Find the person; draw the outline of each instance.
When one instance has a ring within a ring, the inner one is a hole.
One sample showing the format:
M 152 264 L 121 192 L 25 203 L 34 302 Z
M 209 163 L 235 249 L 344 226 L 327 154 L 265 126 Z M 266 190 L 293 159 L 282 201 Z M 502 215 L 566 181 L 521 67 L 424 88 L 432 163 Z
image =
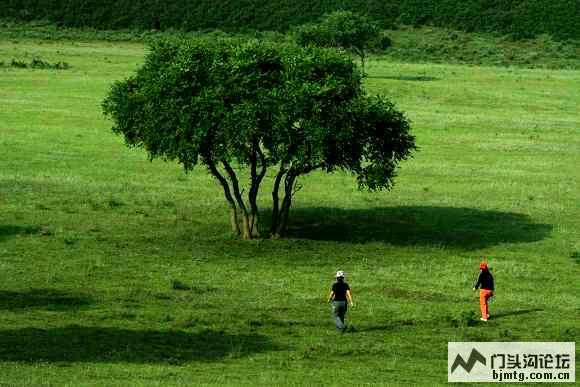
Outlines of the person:
M 354 305 L 351 290 L 348 284 L 344 281 L 345 273 L 339 270 L 336 274 L 336 281 L 332 286 L 328 301 L 333 307 L 333 314 L 337 329 L 343 332 L 346 330 L 345 317 L 348 308 L 347 303 L 352 307 Z
M 494 279 L 486 262 L 482 262 L 479 267 L 480 271 L 479 275 L 476 281 L 473 286 L 474 291 L 480 288 L 480 308 L 482 317 L 480 319 L 487 322 L 490 317 L 488 303 L 489 299 L 493 296 L 494 288 Z

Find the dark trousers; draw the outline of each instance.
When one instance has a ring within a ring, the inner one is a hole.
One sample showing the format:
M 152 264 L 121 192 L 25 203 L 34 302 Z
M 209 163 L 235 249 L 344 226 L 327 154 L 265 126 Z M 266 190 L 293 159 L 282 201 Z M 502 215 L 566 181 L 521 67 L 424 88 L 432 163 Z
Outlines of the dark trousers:
M 335 320 L 337 330 L 338 329 L 344 329 L 346 326 L 344 321 L 347 310 L 347 302 L 345 301 L 333 301 L 332 305 L 333 307 L 333 316 Z

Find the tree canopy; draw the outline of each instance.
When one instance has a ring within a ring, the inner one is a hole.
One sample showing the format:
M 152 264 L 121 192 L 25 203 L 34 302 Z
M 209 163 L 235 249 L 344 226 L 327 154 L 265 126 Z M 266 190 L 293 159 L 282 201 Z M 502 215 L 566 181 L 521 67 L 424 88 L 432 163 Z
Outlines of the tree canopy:
M 298 44 L 304 46 L 312 45 L 320 47 L 328 47 L 341 48 L 354 52 L 361 60 L 362 69 L 364 74 L 364 69 L 366 53 L 369 48 L 378 44 L 382 37 L 378 24 L 366 16 L 349 11 L 336 11 L 324 15 L 319 23 L 312 23 L 301 26 L 296 31 L 296 39 Z
M 113 131 L 123 135 L 128 146 L 145 148 L 150 158 L 177 160 L 187 171 L 200 164 L 206 167 L 221 185 L 230 209 L 230 219 L 233 231 L 247 239 L 260 236 L 257 200 L 261 184 L 268 171 L 273 169 L 275 174 L 272 192 L 272 215 L 269 234 L 274 237 L 284 234 L 298 178 L 314 170 L 329 172 L 339 169 L 352 172 L 357 176 L 359 187 L 373 190 L 390 189 L 398 162 L 409 157 L 415 147 L 407 119 L 385 97 L 367 97 L 362 87 L 360 74 L 350 59 L 332 50 L 277 45 L 258 41 L 237 42 L 225 41 L 214 42 L 200 41 L 172 42 L 164 41 L 153 45 L 142 67 L 132 77 L 114 84 L 103 103 L 103 110 L 113 121 Z M 240 180 L 239 168 L 248 169 L 249 178 L 246 185 Z

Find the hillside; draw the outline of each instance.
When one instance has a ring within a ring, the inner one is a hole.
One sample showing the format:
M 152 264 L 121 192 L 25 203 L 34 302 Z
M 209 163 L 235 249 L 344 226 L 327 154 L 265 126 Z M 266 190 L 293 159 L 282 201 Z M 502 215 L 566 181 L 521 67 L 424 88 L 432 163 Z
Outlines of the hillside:
M 575 42 L 564 42 L 558 41 L 545 34 L 532 39 L 516 40 L 488 33 L 469 33 L 437 27 L 413 27 L 408 26 L 384 31 L 394 44 L 385 51 L 374 51 L 372 56 L 390 61 L 412 63 L 447 63 L 492 66 L 561 69 L 580 69 L 580 45 Z M 205 33 L 174 31 L 100 30 L 84 28 L 62 28 L 48 22 L 5 22 L 0 21 L 0 39 L 19 41 L 23 39 L 33 39 L 41 41 L 70 41 L 151 42 L 157 39 L 178 38 L 192 38 L 215 39 L 219 38 L 238 39 L 254 38 L 279 41 L 289 41 L 293 39 L 291 35 L 274 32 L 227 33 L 216 31 Z M 13 58 L 0 58 L 0 61 L 8 62 Z
M 562 0 L 545 1 L 541 0 L 327 0 L 320 1 L 304 0 L 232 0 L 216 2 L 209 0 L 47 0 L 3 0 L 0 6 L 0 18 L 10 18 L 25 21 L 45 19 L 63 26 L 108 29 L 134 28 L 139 29 L 177 29 L 191 31 L 218 29 L 229 31 L 268 30 L 285 31 L 294 26 L 315 20 L 325 13 L 340 9 L 347 9 L 370 15 L 386 27 L 404 24 L 417 26 L 430 25 L 458 29 L 470 32 L 493 32 L 519 39 L 532 37 L 542 34 L 549 34 L 559 40 L 580 39 L 580 7 L 578 1 Z

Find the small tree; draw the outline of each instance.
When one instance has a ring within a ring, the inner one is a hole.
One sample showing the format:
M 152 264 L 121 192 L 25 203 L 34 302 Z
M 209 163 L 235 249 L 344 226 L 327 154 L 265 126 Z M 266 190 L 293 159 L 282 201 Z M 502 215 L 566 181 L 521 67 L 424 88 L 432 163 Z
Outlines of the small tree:
M 380 30 L 377 24 L 367 17 L 348 11 L 336 11 L 329 14 L 325 14 L 320 22 L 316 24 L 307 24 L 298 28 L 296 32 L 297 43 L 303 46 L 312 45 L 320 47 L 339 47 L 353 52 L 360 58 L 362 70 L 364 75 L 366 53 L 368 49 L 376 45 L 381 38 Z
M 161 157 L 168 160 L 178 160 L 187 171 L 199 164 L 204 164 L 221 186 L 229 206 L 232 230 L 246 239 L 260 237 L 257 199 L 261 183 L 269 168 L 277 168 L 272 193 L 272 217 L 270 235 L 276 237 L 284 234 L 298 177 L 317 169 L 331 172 L 336 169 L 348 170 L 357 174 L 360 187 L 372 189 L 390 188 L 397 162 L 408 157 L 415 145 L 407 121 L 385 98 L 365 97 L 361 84 L 361 77 L 351 61 L 335 51 L 310 48 L 286 47 L 252 41 L 236 45 L 225 42 L 156 43 L 136 75 L 114 85 L 103 103 L 104 112 L 114 120 L 113 131 L 123 135 L 127 145 L 145 148 L 151 158 Z M 249 181 L 243 185 L 236 171 L 238 165 L 249 170 Z

